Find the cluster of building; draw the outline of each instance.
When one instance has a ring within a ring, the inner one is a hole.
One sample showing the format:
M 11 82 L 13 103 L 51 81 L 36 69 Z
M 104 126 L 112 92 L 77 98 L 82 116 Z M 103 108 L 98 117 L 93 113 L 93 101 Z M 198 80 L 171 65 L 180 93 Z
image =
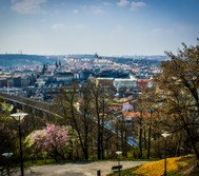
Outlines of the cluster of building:
M 115 91 L 115 97 L 123 97 L 134 96 L 138 95 L 140 90 L 143 86 L 148 87 L 153 87 L 153 76 L 159 73 L 160 69 L 157 63 L 148 61 L 146 63 L 141 60 L 137 60 L 118 58 L 120 59 L 100 57 L 97 54 L 92 57 L 88 56 L 83 56 L 75 58 L 73 57 L 62 58 L 62 63 L 59 61 L 54 62 L 56 63 L 50 65 L 44 64 L 43 66 L 39 65 L 38 66 L 34 65 L 33 69 L 27 69 L 27 67 L 21 69 L 5 71 L 0 72 L 0 92 L 28 97 L 43 101 L 44 100 L 52 100 L 58 93 L 60 89 L 64 86 L 69 87 L 75 82 L 80 85 L 92 78 L 98 84 L 102 84 L 106 86 L 112 87 Z
M 67 72 L 54 72 L 53 74 L 43 73 L 45 74 L 39 73 L 35 73 L 33 72 L 25 74 L 14 73 L 10 74 L 0 74 L 0 91 L 5 93 L 19 95 L 34 98 L 40 100 L 49 100 L 54 98 L 58 93 L 60 88 L 65 87 L 69 87 L 75 82 L 80 85 L 89 79 L 95 80 L 96 84 L 100 84 L 106 87 L 111 87 L 115 89 L 115 96 L 120 97 L 126 97 L 132 95 L 137 95 L 142 86 L 149 87 L 153 86 L 153 78 L 147 79 L 139 79 L 132 75 L 129 75 L 129 77 L 123 78 L 118 78 L 117 76 L 113 77 L 96 77 L 92 71 L 85 70 L 77 73 Z

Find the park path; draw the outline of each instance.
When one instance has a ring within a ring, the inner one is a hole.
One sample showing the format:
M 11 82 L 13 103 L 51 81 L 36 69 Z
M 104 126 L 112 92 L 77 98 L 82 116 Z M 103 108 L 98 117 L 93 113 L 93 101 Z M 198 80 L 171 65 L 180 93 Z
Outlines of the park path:
M 117 161 L 98 161 L 100 162 L 81 163 L 72 163 L 51 165 L 35 166 L 33 166 L 26 170 L 25 173 L 26 176 L 96 176 L 97 170 L 101 169 L 101 176 L 105 176 L 110 173 L 111 173 L 111 168 L 113 165 L 117 165 Z M 139 165 L 146 163 L 146 161 L 121 161 L 122 166 L 123 164 L 123 169 L 125 169 L 138 166 Z

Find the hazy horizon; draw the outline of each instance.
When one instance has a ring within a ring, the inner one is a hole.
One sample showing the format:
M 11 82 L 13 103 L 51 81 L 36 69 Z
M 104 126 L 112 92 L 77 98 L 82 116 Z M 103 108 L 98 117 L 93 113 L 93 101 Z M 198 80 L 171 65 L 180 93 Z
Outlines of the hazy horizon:
M 146 55 L 140 54 L 134 55 L 136 54 L 132 55 L 134 54 L 130 55 L 100 55 L 100 53 L 80 53 L 64 54 L 45 54 L 29 53 L 21 53 L 20 51 L 18 52 L 9 52 L 1 53 L 0 51 L 0 55 L 29 55 L 44 56 L 80 56 L 87 55 L 91 56 L 97 54 L 101 57 L 146 57 L 144 56 L 148 57 L 152 56 L 156 57 L 160 56 L 161 57 L 166 57 L 166 54 L 158 55 L 159 54 L 151 55 Z

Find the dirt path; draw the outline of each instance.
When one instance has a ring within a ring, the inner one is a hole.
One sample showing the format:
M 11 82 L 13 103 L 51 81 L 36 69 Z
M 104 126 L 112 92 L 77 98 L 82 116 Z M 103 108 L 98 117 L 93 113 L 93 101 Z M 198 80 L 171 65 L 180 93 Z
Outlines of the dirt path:
M 111 161 L 101 161 L 101 162 L 81 163 L 71 163 L 60 165 L 52 165 L 36 166 L 32 167 L 29 169 L 25 171 L 25 176 L 96 176 L 97 170 L 101 170 L 101 176 L 105 176 L 109 173 L 111 173 L 111 168 L 113 165 L 117 165 L 117 162 Z M 134 167 L 146 163 L 145 161 L 121 161 L 122 166 L 123 164 L 123 169 Z

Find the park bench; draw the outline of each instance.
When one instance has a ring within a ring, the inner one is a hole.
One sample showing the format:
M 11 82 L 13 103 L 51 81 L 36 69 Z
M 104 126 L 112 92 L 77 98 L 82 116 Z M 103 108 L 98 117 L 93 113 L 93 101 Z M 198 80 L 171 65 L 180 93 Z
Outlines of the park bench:
M 117 166 L 112 166 L 112 170 L 113 172 L 117 172 L 121 170 L 122 169 L 122 165 L 115 165 Z

